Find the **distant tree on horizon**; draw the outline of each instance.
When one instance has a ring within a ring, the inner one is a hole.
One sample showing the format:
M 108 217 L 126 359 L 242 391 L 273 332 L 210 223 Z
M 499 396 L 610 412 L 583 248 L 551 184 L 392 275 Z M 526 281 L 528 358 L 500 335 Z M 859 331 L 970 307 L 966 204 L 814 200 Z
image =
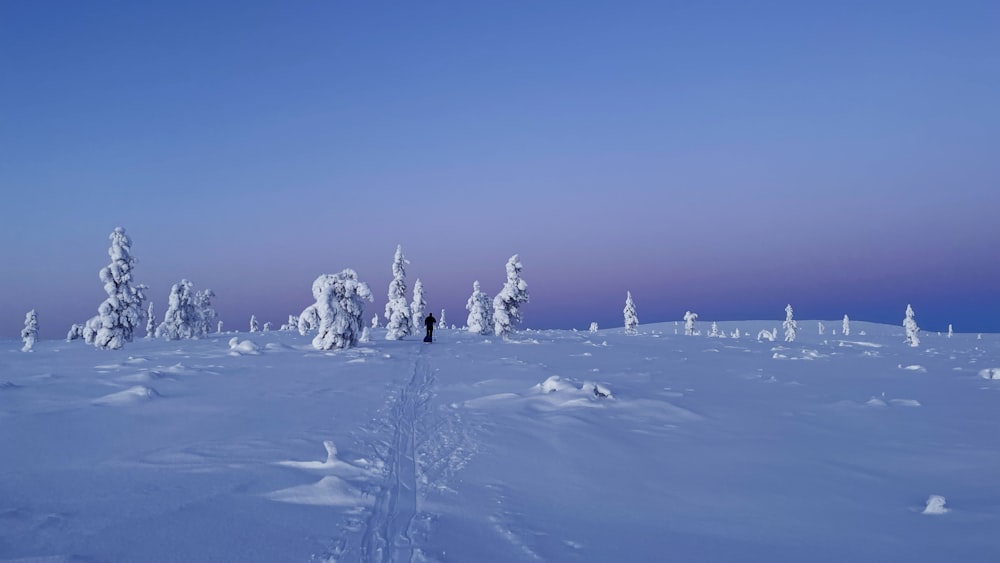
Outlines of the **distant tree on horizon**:
M 623 312 L 624 314 L 624 321 L 625 333 L 629 335 L 635 335 L 638 333 L 637 328 L 639 321 L 637 315 L 636 308 L 632 297 L 630 291 L 627 291 L 627 295 Z
M 797 329 L 797 323 L 793 317 L 793 307 L 789 304 L 785 307 L 786 318 L 782 325 L 785 331 L 785 342 L 794 342 L 796 337 Z
M 284 331 L 293 331 L 297 330 L 298 324 L 298 317 L 295 315 L 289 315 L 288 318 L 287 323 L 282 325 L 279 330 Z
M 24 327 L 21 332 L 21 337 L 24 343 L 22 350 L 24 352 L 31 352 L 38 336 L 38 321 L 36 311 L 33 309 L 26 313 L 24 324 Z
M 421 281 L 418 277 L 415 281 L 413 291 L 413 298 L 410 307 L 412 327 L 412 332 L 416 334 L 423 322 L 425 309 L 427 304 L 425 298 L 424 289 Z
M 154 336 L 156 327 L 155 320 L 154 305 L 152 301 L 150 301 L 147 308 L 146 317 L 146 336 L 145 338 L 149 339 Z
M 949 323 L 948 328 L 947 338 L 952 338 L 953 336 L 953 328 L 952 324 Z
M 385 307 L 386 329 L 386 340 L 399 340 L 411 334 L 413 327 L 410 310 L 406 302 L 405 265 L 409 263 L 405 258 L 402 252 L 401 245 L 397 245 L 392 268 L 393 278 L 389 285 L 388 294 L 388 301 Z
M 506 264 L 506 282 L 498 295 L 493 300 L 493 312 L 494 334 L 506 340 L 522 319 L 520 309 L 522 305 L 529 302 L 529 295 L 526 282 L 520 277 L 523 267 L 519 259 L 519 255 L 515 254 L 509 258 Z
M 141 319 L 146 286 L 141 284 L 133 285 L 133 272 L 135 261 L 131 254 L 131 240 L 125 233 L 125 229 L 118 227 L 110 234 L 111 245 L 108 252 L 112 262 L 100 270 L 99 276 L 109 297 L 98 306 L 98 314 L 87 321 L 83 330 L 84 341 L 101 349 L 119 349 L 127 342 L 131 342 Z
M 687 310 L 683 318 L 685 322 L 684 327 L 685 331 L 684 335 L 691 336 L 696 334 L 695 327 L 695 322 L 698 317 L 697 314 Z
M 908 303 L 905 313 L 905 317 L 903 322 L 903 326 L 906 332 L 906 343 L 912 347 L 918 347 L 920 344 L 920 340 L 918 334 L 920 330 L 915 320 L 915 314 L 911 306 Z
M 824 323 L 820 322 L 818 322 L 818 334 L 820 335 L 824 335 L 825 333 L 825 327 Z
M 256 314 L 251 314 L 250 322 L 250 326 L 249 328 L 251 333 L 258 332 L 259 330 L 259 325 L 258 320 L 255 315 Z
M 720 337 L 720 332 L 716 321 L 713 321 L 710 327 L 710 331 L 708 335 L 708 337 Z
M 466 308 L 469 312 L 467 319 L 466 325 L 468 332 L 483 335 L 489 334 L 492 330 L 493 321 L 492 314 L 492 303 L 488 295 L 481 291 L 480 283 L 476 280 L 473 285 L 473 292 L 466 304 Z
M 446 329 L 447 327 L 445 317 L 445 309 L 442 308 L 440 313 L 440 317 L 437 329 Z
M 849 336 L 851 332 L 850 325 L 850 320 L 847 314 L 845 314 L 843 319 L 842 326 L 842 335 Z
M 328 350 L 335 348 L 348 348 L 356 345 L 363 333 L 364 301 L 373 302 L 373 296 L 368 285 L 358 279 L 357 273 L 351 269 L 345 269 L 339 273 L 322 275 L 315 280 L 313 286 L 313 294 L 317 300 L 314 306 L 320 319 L 317 333 L 312 342 L 315 349 Z

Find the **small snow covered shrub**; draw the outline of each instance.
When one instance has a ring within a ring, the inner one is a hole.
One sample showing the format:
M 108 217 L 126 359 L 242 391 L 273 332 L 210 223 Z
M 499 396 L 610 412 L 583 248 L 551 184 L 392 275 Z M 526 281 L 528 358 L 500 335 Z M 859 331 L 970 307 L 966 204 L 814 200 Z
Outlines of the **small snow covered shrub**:
M 84 328 L 83 335 L 86 342 L 102 349 L 119 349 L 127 342 L 132 341 L 134 331 L 138 326 L 141 319 L 145 285 L 133 285 L 133 269 L 136 261 L 131 255 L 131 241 L 123 228 L 118 227 L 110 235 L 111 245 L 108 251 L 112 263 L 100 270 L 99 276 L 109 297 L 98 306 L 98 314 L 87 321 Z
M 624 321 L 625 333 L 629 335 L 634 335 L 638 333 L 637 328 L 639 323 L 635 306 L 630 291 L 627 291 L 627 295 L 625 303 L 624 314 Z
M 494 335 L 507 339 L 514 329 L 521 321 L 520 307 L 524 304 L 529 302 L 529 295 L 526 282 L 521 278 L 522 265 L 517 254 L 510 257 L 506 265 L 506 283 L 498 295 L 493 300 L 493 311 Z
M 771 332 L 764 329 L 759 332 L 757 338 L 758 341 L 762 341 L 766 340 L 772 342 L 776 340 L 776 334 Z
M 38 330 L 38 323 L 36 311 L 33 309 L 26 314 L 24 323 L 24 327 L 21 332 L 21 337 L 24 343 L 21 351 L 28 352 L 32 351 L 34 345 L 37 340 Z
M 476 334 L 485 335 L 489 334 L 492 329 L 493 319 L 492 302 L 487 294 L 481 291 L 479 282 L 475 281 L 473 285 L 473 292 L 466 304 L 466 308 L 469 312 L 466 325 L 468 332 Z
M 793 317 L 793 311 L 792 307 L 789 303 L 785 308 L 786 318 L 782 325 L 785 330 L 785 342 L 794 342 L 796 337 L 797 329 L 797 324 Z
M 409 263 L 405 258 L 402 252 L 401 245 L 397 245 L 392 266 L 393 278 L 389 285 L 388 294 L 388 301 L 385 307 L 384 315 L 386 319 L 386 340 L 399 340 L 412 333 L 413 327 L 410 310 L 406 302 L 405 265 Z
M 915 321 L 915 315 L 912 308 L 908 303 L 903 324 L 903 326 L 906 332 L 906 343 L 912 347 L 918 347 L 920 343 L 918 334 L 920 330 Z

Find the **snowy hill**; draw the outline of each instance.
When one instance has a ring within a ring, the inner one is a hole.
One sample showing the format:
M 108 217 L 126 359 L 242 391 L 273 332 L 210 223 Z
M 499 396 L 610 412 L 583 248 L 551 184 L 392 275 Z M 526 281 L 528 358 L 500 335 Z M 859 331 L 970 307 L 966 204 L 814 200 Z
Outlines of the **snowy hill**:
M 373 343 L 344 351 L 318 352 L 298 333 L 227 334 L 191 341 L 136 341 L 117 351 L 102 351 L 78 342 L 40 341 L 26 354 L 18 341 L 0 341 L 0 561 L 908 561 L 1000 561 L 1000 495 L 994 482 L 1000 459 L 1000 336 L 924 334 L 920 348 L 905 346 L 902 327 L 853 322 L 851 336 L 817 335 L 816 321 L 802 321 L 796 342 L 782 343 L 781 322 L 719 322 L 727 337 L 686 336 L 676 324 L 640 325 L 634 337 L 621 330 L 520 332 L 511 344 L 455 330 L 440 330 L 430 346 L 415 338 L 390 342 L 376 329 Z M 759 331 L 779 329 L 777 342 L 757 341 Z

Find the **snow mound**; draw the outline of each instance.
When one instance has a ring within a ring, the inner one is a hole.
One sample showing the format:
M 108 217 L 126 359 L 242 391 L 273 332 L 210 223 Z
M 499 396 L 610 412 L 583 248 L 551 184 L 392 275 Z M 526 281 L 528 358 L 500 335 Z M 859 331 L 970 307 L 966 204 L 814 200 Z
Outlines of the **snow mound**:
M 96 405 L 129 405 L 147 401 L 160 396 L 160 394 L 153 388 L 140 385 L 129 388 L 126 390 L 101 397 L 91 402 Z
M 604 386 L 594 382 L 585 381 L 578 389 L 570 382 L 557 375 L 552 375 L 543 382 L 534 386 L 533 389 L 544 394 L 555 392 L 566 392 L 581 393 L 597 398 L 614 398 L 610 390 Z
M 371 503 L 371 497 L 364 497 L 360 490 L 352 486 L 342 479 L 335 476 L 326 476 L 314 484 L 297 486 L 279 490 L 264 495 L 271 500 L 295 504 L 322 506 L 357 506 Z
M 891 399 L 890 401 L 893 405 L 909 407 L 918 407 L 922 406 L 920 402 L 916 400 L 910 399 Z
M 883 407 L 887 406 L 887 402 L 875 397 L 870 398 L 865 404 L 871 407 Z
M 535 386 L 536 389 L 543 393 L 547 393 L 559 391 L 573 390 L 574 388 L 572 385 L 566 382 L 558 375 L 553 375 L 548 378 L 542 383 Z
M 904 366 L 900 364 L 898 367 L 903 370 L 921 372 L 927 372 L 926 368 L 920 365 L 910 365 Z
M 19 387 L 18 385 L 10 381 L 3 381 L 5 382 L 0 382 L 0 389 L 14 389 Z
M 926 506 L 922 513 L 928 515 L 941 515 L 949 512 L 949 508 L 945 508 L 946 498 L 940 495 L 930 495 L 926 502 Z
M 985 379 L 992 380 L 1000 380 L 1000 368 L 989 368 L 978 371 L 979 376 Z
M 238 337 L 233 337 L 229 342 L 230 351 L 229 354 L 233 356 L 248 355 L 258 355 L 260 352 L 260 347 L 256 344 L 249 340 L 239 341 Z

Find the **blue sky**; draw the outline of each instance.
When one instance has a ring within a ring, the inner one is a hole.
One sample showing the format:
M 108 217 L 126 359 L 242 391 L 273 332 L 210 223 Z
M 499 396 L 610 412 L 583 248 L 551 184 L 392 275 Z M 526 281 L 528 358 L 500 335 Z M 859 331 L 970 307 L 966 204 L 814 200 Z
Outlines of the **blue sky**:
M 409 282 L 422 278 L 430 307 L 461 326 L 474 279 L 493 295 L 501 288 L 506 258 L 520 253 L 533 299 L 523 312 L 530 327 L 621 326 L 625 291 L 633 291 L 641 322 L 675 320 L 690 308 L 706 319 L 781 318 L 788 302 L 801 318 L 852 318 L 897 323 L 911 302 L 925 330 L 1000 331 L 999 219 L 1000 199 L 1000 5 L 994 2 L 409 2 L 42 2 L 0 3 L 0 162 L 2 259 L 7 274 L 0 283 L 0 336 L 15 337 L 29 308 L 38 309 L 43 337 L 56 338 L 93 314 L 104 295 L 96 273 L 107 261 L 108 233 L 122 225 L 133 239 L 137 273 L 161 314 L 170 285 L 183 277 L 217 292 L 216 304 L 227 327 L 243 329 L 251 313 L 277 324 L 308 305 L 314 277 L 354 267 L 377 295 L 367 317 L 382 311 L 396 244 L 411 259 Z

